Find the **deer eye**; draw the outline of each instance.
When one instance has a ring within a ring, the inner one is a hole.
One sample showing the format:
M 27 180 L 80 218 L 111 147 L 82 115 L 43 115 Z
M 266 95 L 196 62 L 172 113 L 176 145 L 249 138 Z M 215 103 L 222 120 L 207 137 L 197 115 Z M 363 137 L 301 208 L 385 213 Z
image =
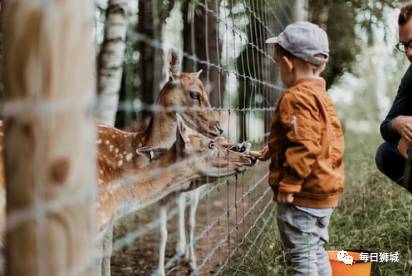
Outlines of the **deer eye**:
M 190 97 L 195 100 L 200 101 L 200 93 L 195 91 L 190 91 Z
M 214 142 L 213 141 L 209 142 L 208 147 L 208 148 L 212 150 L 216 148 L 214 147 L 216 147 Z

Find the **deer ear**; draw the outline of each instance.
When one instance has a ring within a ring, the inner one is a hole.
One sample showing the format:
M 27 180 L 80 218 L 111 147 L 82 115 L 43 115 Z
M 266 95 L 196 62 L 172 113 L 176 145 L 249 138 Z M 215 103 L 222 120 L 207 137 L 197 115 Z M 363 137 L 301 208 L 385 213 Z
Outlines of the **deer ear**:
M 160 148 L 154 147 L 156 148 L 150 147 L 143 147 L 138 149 L 137 148 L 137 153 L 143 155 L 151 161 L 157 160 L 161 158 L 168 150 L 167 148 Z
M 199 79 L 200 76 L 203 70 L 202 69 L 197 72 L 193 73 L 192 72 L 192 76 L 195 78 Z
M 172 81 L 176 81 L 176 80 L 179 76 L 179 61 L 177 52 L 172 48 L 169 51 L 168 55 L 169 69 L 169 80 Z
M 179 140 L 185 144 L 189 142 L 187 126 L 184 124 L 183 120 L 179 114 L 176 115 L 177 119 L 177 131 L 176 138 L 177 142 Z
M 175 146 L 176 150 L 176 157 L 179 158 L 184 157 L 184 154 L 185 150 L 188 146 L 189 139 L 188 136 L 187 128 L 180 116 L 181 115 L 177 114 L 177 121 L 176 140 Z
M 170 74 L 169 75 L 169 80 L 168 81 L 170 82 L 177 83 L 177 78 L 174 76 Z

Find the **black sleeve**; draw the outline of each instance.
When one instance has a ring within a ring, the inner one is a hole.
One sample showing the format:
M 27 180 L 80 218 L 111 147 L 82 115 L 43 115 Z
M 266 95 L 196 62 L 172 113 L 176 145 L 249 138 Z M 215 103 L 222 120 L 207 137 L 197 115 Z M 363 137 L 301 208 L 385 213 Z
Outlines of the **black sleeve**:
M 400 140 L 400 136 L 391 126 L 391 120 L 400 115 L 411 115 L 412 111 L 412 103 L 411 99 L 412 89 L 412 64 L 403 77 L 393 104 L 384 121 L 381 123 L 380 130 L 382 136 L 385 141 L 391 143 L 396 143 Z

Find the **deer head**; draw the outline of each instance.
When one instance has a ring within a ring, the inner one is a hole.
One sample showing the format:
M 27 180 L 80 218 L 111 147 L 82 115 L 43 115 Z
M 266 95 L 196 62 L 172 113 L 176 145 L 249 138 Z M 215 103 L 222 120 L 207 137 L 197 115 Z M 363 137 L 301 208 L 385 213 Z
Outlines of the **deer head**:
M 158 100 L 158 104 L 166 108 L 169 107 L 181 107 L 186 109 L 179 113 L 183 119 L 186 125 L 204 135 L 208 137 L 215 137 L 221 134 L 223 131 L 220 127 L 218 113 L 209 109 L 211 108 L 205 88 L 202 82 L 199 78 L 201 71 L 194 73 L 179 72 L 178 67 L 178 59 L 176 51 L 171 50 L 168 55 L 169 65 L 169 79 L 160 92 Z
M 240 152 L 247 154 L 249 154 L 252 145 L 251 143 L 246 141 L 241 143 L 235 144 L 230 144 L 226 142 L 222 142 L 222 146 L 227 148 L 230 150 Z
M 238 172 L 244 171 L 246 167 L 253 165 L 255 161 L 253 157 L 249 156 L 246 152 L 242 152 L 238 150 L 231 150 L 232 146 L 227 146 L 229 145 L 226 139 L 222 137 L 209 138 L 192 130 L 183 123 L 183 122 L 178 115 L 178 123 L 176 141 L 175 146 L 178 158 L 194 158 L 195 162 L 189 163 L 194 173 L 202 177 L 202 176 L 214 178 L 232 175 Z

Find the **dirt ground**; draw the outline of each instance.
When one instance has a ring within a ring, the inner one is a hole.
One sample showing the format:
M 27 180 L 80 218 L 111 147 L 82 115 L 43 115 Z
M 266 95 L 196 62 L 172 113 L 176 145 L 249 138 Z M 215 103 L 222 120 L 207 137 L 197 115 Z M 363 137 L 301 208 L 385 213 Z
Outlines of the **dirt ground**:
M 198 237 L 196 248 L 197 263 L 199 270 L 199 275 L 214 275 L 224 263 L 230 263 L 228 257 L 235 250 L 244 236 L 252 226 L 264 207 L 271 201 L 272 194 L 268 189 L 266 174 L 267 170 L 266 163 L 258 165 L 244 173 L 240 175 L 217 181 L 218 185 L 210 183 L 206 189 L 213 190 L 200 200 L 197 212 L 197 225 L 194 236 Z M 134 241 L 127 246 L 113 253 L 111 261 L 112 275 L 149 275 L 156 269 L 158 262 L 158 248 L 160 236 L 158 225 L 154 230 Z M 150 209 L 122 220 L 115 229 L 115 239 L 123 239 L 126 234 L 137 229 L 158 218 L 158 212 L 159 206 L 152 206 Z M 174 257 L 177 235 L 177 215 L 168 221 L 168 240 L 166 254 L 166 262 Z M 183 260 L 166 270 L 167 275 L 190 275 L 191 271 L 187 261 Z M 176 207 L 175 201 L 172 197 L 167 205 L 170 210 Z M 188 217 L 189 206 L 186 210 L 186 218 Z M 252 228 L 251 233 L 258 230 Z M 209 231 L 203 231 L 209 227 Z M 252 191 L 245 195 L 250 189 Z

